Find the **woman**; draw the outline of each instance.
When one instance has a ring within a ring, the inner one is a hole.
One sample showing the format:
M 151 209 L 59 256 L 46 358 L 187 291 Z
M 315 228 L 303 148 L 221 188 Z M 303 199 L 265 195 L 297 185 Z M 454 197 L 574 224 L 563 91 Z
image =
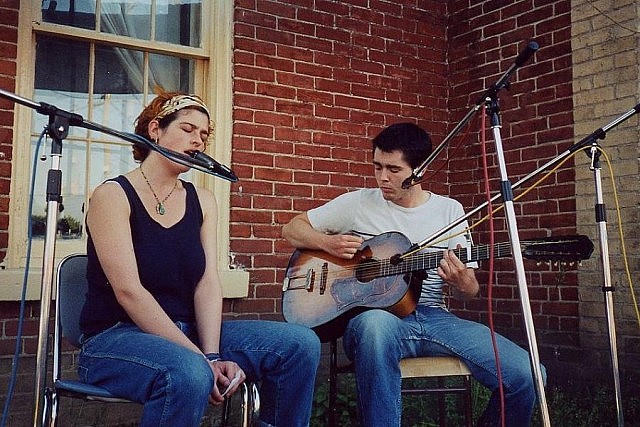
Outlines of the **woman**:
M 306 328 L 280 322 L 258 321 L 222 321 L 222 293 L 217 263 L 216 202 L 213 193 L 178 178 L 188 167 L 172 161 L 143 145 L 134 145 L 134 158 L 141 163 L 138 168 L 97 186 L 91 198 L 87 214 L 89 290 L 81 318 L 83 345 L 79 360 L 79 375 L 85 382 L 102 386 L 115 394 L 144 404 L 141 426 L 198 426 L 208 401 L 215 405 L 224 402 L 222 393 L 236 376 L 241 380 L 228 391 L 232 394 L 245 378 L 261 382 L 261 420 L 265 425 L 304 426 L 309 424 L 315 376 L 320 354 L 320 343 L 314 333 Z M 210 115 L 206 106 L 198 96 L 169 93 L 157 96 L 136 119 L 135 133 L 169 150 L 187 154 L 204 150 L 211 133 Z

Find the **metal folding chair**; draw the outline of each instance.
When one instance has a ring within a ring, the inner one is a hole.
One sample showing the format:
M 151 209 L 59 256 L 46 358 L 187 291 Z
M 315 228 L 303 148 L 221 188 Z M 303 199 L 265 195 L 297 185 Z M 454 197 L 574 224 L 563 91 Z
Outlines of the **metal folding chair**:
M 63 337 L 76 348 L 80 348 L 80 336 L 79 321 L 87 290 L 86 272 L 87 256 L 83 254 L 74 254 L 63 259 L 58 266 L 56 278 L 56 292 L 53 342 L 53 376 L 51 384 L 45 391 L 42 426 L 54 427 L 57 423 L 59 400 L 61 396 L 89 401 L 130 403 L 134 403 L 112 394 L 104 388 L 84 383 L 76 379 L 67 379 L 62 377 L 62 369 L 61 362 Z M 244 382 L 241 388 L 241 396 L 242 426 L 250 426 L 256 421 L 260 403 L 258 390 L 255 384 Z M 223 406 L 222 425 L 227 425 L 229 418 L 229 412 L 232 399 L 227 399 Z

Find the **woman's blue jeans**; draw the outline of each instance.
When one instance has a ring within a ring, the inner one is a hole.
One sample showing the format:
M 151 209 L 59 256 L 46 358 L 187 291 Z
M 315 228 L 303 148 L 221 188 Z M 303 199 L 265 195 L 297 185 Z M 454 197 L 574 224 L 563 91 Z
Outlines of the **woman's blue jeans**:
M 86 340 L 79 357 L 78 373 L 83 381 L 103 387 L 114 394 L 144 404 L 140 426 L 158 427 L 199 426 L 213 387 L 213 375 L 207 362 L 201 355 L 158 336 L 143 332 L 132 323 L 121 323 Z M 263 423 L 275 426 L 308 426 L 310 418 L 316 373 L 320 355 L 320 343 L 315 333 L 306 327 L 275 321 L 235 320 L 222 323 L 221 338 L 221 359 L 235 361 L 245 371 L 248 381 L 261 381 L 260 395 L 261 399 L 260 418 Z M 197 336 L 194 325 L 177 322 L 184 333 L 197 343 Z
M 500 404 L 499 385 L 494 353 L 489 329 L 482 324 L 462 319 L 441 308 L 419 306 L 415 312 L 402 319 L 383 310 L 368 310 L 350 320 L 343 341 L 347 356 L 354 361 L 360 415 L 363 427 L 380 426 L 399 426 L 401 418 L 401 377 L 399 367 L 400 359 L 409 357 L 454 355 L 462 359 L 469 368 L 474 378 L 493 392 L 481 420 L 481 425 L 500 426 Z M 496 334 L 505 400 L 506 426 L 528 426 L 537 398 L 528 352 L 509 340 Z

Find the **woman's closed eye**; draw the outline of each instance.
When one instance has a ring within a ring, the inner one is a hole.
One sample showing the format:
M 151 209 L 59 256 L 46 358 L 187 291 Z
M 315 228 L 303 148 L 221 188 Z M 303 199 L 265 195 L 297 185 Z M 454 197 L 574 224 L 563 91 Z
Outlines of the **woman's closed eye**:
M 194 125 L 186 123 L 184 123 L 181 127 L 184 132 L 188 134 L 192 134 L 195 132 L 202 143 L 206 145 L 208 143 L 209 135 L 208 131 L 202 131 L 198 132 L 198 127 Z

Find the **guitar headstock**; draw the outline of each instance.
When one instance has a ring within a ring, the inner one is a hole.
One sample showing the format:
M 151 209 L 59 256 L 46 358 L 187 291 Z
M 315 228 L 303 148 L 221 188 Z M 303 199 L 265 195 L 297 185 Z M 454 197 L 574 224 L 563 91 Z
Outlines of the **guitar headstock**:
M 594 246 L 590 239 L 584 235 L 569 235 L 565 236 L 558 236 L 529 240 L 522 242 L 522 253 L 525 258 L 538 261 L 559 262 L 565 264 L 579 262 L 579 261 L 589 259 L 593 252 Z

